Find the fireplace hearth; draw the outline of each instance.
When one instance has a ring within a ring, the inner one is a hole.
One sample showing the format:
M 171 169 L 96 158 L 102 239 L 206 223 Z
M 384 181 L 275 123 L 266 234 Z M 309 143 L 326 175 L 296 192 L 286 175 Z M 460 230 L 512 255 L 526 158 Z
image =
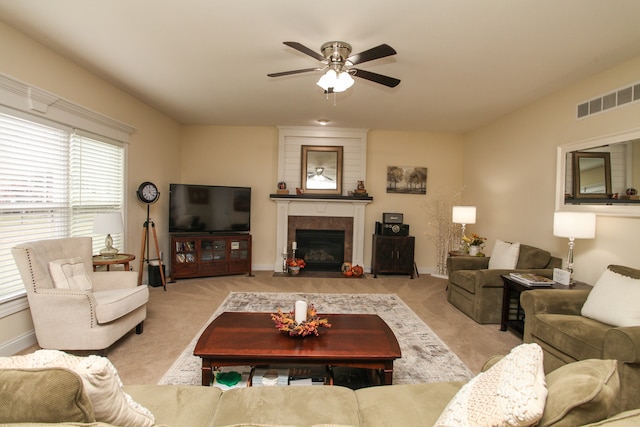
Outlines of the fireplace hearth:
M 297 229 L 295 234 L 298 247 L 296 254 L 298 258 L 304 258 L 306 266 L 305 269 L 311 271 L 340 271 L 344 259 L 345 235 L 344 230 L 329 230 Z

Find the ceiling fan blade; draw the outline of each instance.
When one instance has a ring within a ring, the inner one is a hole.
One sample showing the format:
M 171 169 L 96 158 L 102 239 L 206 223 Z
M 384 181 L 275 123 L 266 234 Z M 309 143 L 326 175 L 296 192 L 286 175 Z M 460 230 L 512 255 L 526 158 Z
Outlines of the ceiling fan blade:
M 389 56 L 395 55 L 397 52 L 393 48 L 386 44 L 383 44 L 357 54 L 351 55 L 346 59 L 354 65 L 373 60 Z
M 274 73 L 266 74 L 270 77 L 277 77 L 289 75 L 302 73 L 322 70 L 319 68 L 306 68 L 308 69 L 303 69 L 287 71 L 283 72 Z
M 401 81 L 401 80 L 391 77 L 384 75 L 379 74 L 364 70 L 352 68 L 350 71 L 355 71 L 354 76 L 358 77 L 378 83 L 384 85 L 388 87 L 396 87 Z
M 315 51 L 297 42 L 284 42 L 282 43 L 286 45 L 301 52 L 318 60 L 319 61 L 324 61 L 325 57 L 318 52 Z

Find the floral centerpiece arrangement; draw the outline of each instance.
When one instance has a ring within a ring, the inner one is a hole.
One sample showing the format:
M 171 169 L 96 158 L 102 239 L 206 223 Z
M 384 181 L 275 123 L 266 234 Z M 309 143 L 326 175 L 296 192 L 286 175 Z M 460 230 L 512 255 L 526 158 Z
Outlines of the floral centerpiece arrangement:
M 286 260 L 286 262 L 288 269 L 291 274 L 298 274 L 300 269 L 304 268 L 306 265 L 304 259 L 296 258 L 290 258 Z
M 283 333 L 292 337 L 304 337 L 310 335 L 318 336 L 320 327 L 328 328 L 332 327 L 326 318 L 322 319 L 318 316 L 313 303 L 308 308 L 306 321 L 299 323 L 295 321 L 295 316 L 294 312 L 284 313 L 279 307 L 276 313 L 272 313 L 271 317 L 275 324 L 277 329 Z
M 487 238 L 479 236 L 477 233 L 471 233 L 471 237 L 463 236 L 462 239 L 465 244 L 465 251 L 471 255 L 478 255 L 483 247 Z M 473 250 L 472 247 L 478 248 Z

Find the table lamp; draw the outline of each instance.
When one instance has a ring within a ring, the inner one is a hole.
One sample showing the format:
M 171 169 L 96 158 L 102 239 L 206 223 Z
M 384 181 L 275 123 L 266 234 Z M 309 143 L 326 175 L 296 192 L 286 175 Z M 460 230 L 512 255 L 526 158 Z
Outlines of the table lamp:
M 572 281 L 573 273 L 573 252 L 575 239 L 595 239 L 596 217 L 595 213 L 585 212 L 563 212 L 554 212 L 554 216 L 553 235 L 559 237 L 564 237 L 569 239 L 569 249 L 567 261 L 567 272 L 568 270 Z
M 111 236 L 111 233 L 115 234 L 122 233 L 124 230 L 122 218 L 121 214 L 117 212 L 113 213 L 99 213 L 94 216 L 93 234 L 107 234 L 105 241 L 105 247 L 100 252 L 101 256 L 105 258 L 113 258 L 118 254 L 118 249 L 113 247 L 113 240 Z
M 452 222 L 456 224 L 461 224 L 462 237 L 465 237 L 465 232 L 466 224 L 475 224 L 476 220 L 476 206 L 453 206 L 452 213 Z

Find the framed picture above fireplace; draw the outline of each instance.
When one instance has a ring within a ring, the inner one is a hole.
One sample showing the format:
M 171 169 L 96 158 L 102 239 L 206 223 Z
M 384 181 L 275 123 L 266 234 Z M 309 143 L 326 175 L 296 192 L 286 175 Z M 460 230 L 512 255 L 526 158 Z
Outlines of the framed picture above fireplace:
M 302 145 L 301 150 L 302 154 L 301 159 L 301 185 L 305 194 L 331 194 L 342 195 L 343 146 L 316 146 Z

